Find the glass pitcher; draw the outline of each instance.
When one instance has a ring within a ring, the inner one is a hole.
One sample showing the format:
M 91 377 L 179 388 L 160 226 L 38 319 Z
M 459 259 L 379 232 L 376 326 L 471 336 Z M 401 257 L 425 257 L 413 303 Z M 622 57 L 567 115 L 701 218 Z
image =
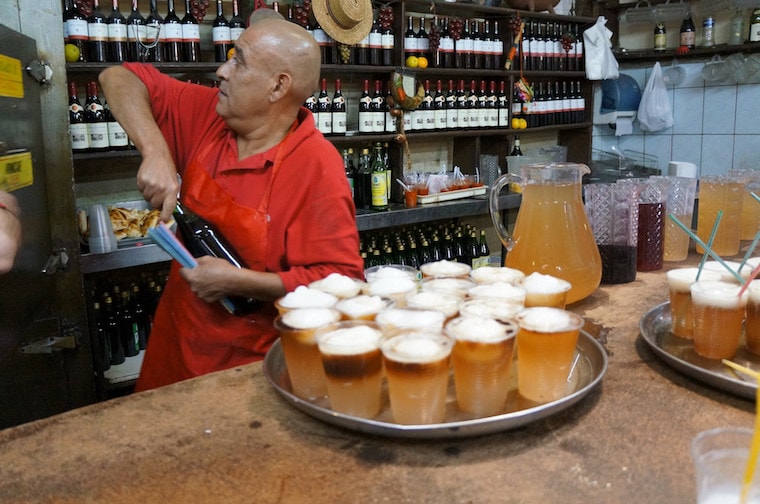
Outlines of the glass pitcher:
M 600 285 L 602 271 L 601 258 L 593 233 L 584 210 L 581 194 L 581 180 L 583 175 L 591 172 L 587 165 L 568 163 L 522 165 L 520 177 L 514 174 L 503 174 L 490 189 L 490 213 L 495 228 L 507 251 L 505 265 L 523 271 L 526 275 L 535 272 L 555 276 L 571 283 L 572 287 L 567 296 L 567 304 L 586 298 Z M 522 201 L 511 237 L 503 223 L 499 209 L 499 193 L 509 182 L 517 182 L 522 188 Z

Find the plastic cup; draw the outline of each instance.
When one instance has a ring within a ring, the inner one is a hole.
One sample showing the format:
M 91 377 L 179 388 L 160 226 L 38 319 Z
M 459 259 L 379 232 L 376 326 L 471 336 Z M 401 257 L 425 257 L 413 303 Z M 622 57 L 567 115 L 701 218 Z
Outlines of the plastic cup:
M 340 312 L 344 320 L 364 320 L 371 321 L 375 320 L 377 314 L 386 309 L 393 307 L 395 302 L 391 299 L 378 296 L 361 295 L 351 298 L 341 299 L 334 307 Z
M 518 390 L 521 396 L 534 402 L 543 403 L 557 400 L 569 394 L 572 386 L 569 380 L 580 328 L 585 324 L 583 318 L 577 314 L 556 308 L 542 307 L 531 307 L 519 312 L 516 317 L 519 327 L 517 339 L 518 365 Z
M 376 323 L 364 321 L 343 321 L 323 327 L 314 334 L 321 357 L 326 378 L 327 392 L 331 409 L 337 412 L 365 418 L 372 418 L 378 415 L 381 409 L 383 367 L 380 343 L 383 335 Z
M 525 288 L 526 294 L 524 303 L 526 307 L 543 306 L 564 309 L 566 304 L 566 298 L 567 294 L 571 288 L 571 283 L 553 276 L 534 272 L 526 277 L 522 285 Z
M 745 335 L 745 340 L 746 349 L 753 354 L 760 355 L 760 280 L 753 280 L 748 287 L 749 296 L 746 308 Z
M 401 424 L 434 424 L 443 422 L 445 418 L 446 399 L 448 386 L 450 356 L 454 340 L 440 332 L 425 330 L 403 330 L 383 341 L 381 347 L 387 379 L 391 411 L 395 422 Z
M 723 212 L 721 220 L 711 248 L 718 255 L 722 257 L 734 256 L 739 253 L 741 230 L 741 217 L 743 209 L 744 182 L 741 177 L 722 175 L 724 176 L 704 176 L 699 178 L 699 199 L 697 225 L 697 235 L 703 242 L 707 243 L 719 211 Z M 703 248 L 697 245 L 697 252 L 704 253 Z
M 337 310 L 326 308 L 304 308 L 290 310 L 274 319 L 274 327 L 279 333 L 285 362 L 287 367 L 293 393 L 300 398 L 313 401 L 325 396 L 327 392 L 325 374 L 320 355 L 315 338 L 316 331 L 322 327 L 340 320 L 341 315 Z
M 90 207 L 89 212 L 89 226 L 88 245 L 91 253 L 98 254 L 111 252 L 117 250 L 117 244 L 109 214 L 107 207 L 101 204 L 95 204 Z
M 482 417 L 494 415 L 503 410 L 509 389 L 510 375 L 515 337 L 519 328 L 514 321 L 498 321 L 489 318 L 457 317 L 446 325 L 445 332 L 455 340 L 452 356 L 455 380 L 455 387 L 458 407 L 463 411 Z
M 742 332 L 742 323 L 744 319 L 749 294 L 746 290 L 741 296 L 738 295 L 741 288 L 738 284 L 719 281 L 700 281 L 692 284 L 690 288 L 692 301 L 694 325 L 693 337 L 695 353 L 711 359 L 732 359 L 736 353 Z
M 298 287 L 275 301 L 275 306 L 281 316 L 291 310 L 309 308 L 332 308 L 338 301 L 337 297 L 324 291 L 303 286 Z
M 739 503 L 746 465 L 750 452 L 753 431 L 749 428 L 729 427 L 703 431 L 694 438 L 691 444 L 692 459 L 695 467 L 697 504 Z M 748 504 L 760 502 L 760 465 L 757 465 L 745 501 Z
M 668 282 L 671 316 L 671 332 L 676 336 L 687 339 L 693 339 L 693 323 L 691 293 L 690 287 L 695 281 L 700 268 L 681 268 L 670 270 L 665 274 Z M 717 281 L 721 280 L 721 276 L 718 272 L 703 270 L 699 277 L 701 281 Z

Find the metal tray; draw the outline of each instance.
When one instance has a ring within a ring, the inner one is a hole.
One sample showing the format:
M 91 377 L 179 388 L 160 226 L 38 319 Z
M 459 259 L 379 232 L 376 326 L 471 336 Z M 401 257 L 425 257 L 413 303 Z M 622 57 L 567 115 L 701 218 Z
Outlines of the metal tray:
M 689 340 L 677 337 L 670 332 L 671 324 L 670 303 L 666 302 L 651 309 L 640 319 L 640 329 L 643 339 L 658 356 L 673 368 L 694 379 L 729 393 L 752 400 L 757 396 L 757 383 L 752 378 L 736 372 L 718 360 L 707 359 L 697 354 L 693 349 L 693 343 Z M 749 353 L 744 347 L 743 339 L 740 348 L 732 361 L 751 369 L 760 371 L 760 356 Z
M 392 437 L 426 439 L 465 437 L 509 430 L 540 420 L 568 408 L 586 396 L 601 380 L 607 369 L 607 355 L 602 346 L 588 333 L 581 331 L 576 349 L 576 357 L 569 381 L 574 385 L 571 394 L 553 402 L 541 404 L 526 401 L 519 396 L 514 386 L 510 389 L 504 414 L 474 419 L 457 410 L 453 380 L 449 380 L 446 421 L 439 424 L 419 425 L 401 425 L 393 422 L 386 398 L 385 407 L 376 419 L 366 419 L 335 412 L 330 409 L 326 398 L 315 402 L 306 401 L 292 394 L 289 380 L 280 342 L 276 341 L 265 357 L 264 364 L 264 374 L 276 391 L 297 408 L 318 419 L 334 425 L 365 433 Z M 514 377 L 517 368 L 514 364 L 511 371 Z

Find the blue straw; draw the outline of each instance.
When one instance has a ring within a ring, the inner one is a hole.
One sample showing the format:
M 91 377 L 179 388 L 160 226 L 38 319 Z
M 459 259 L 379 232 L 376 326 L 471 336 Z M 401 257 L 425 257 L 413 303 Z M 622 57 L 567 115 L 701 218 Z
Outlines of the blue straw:
M 706 249 L 711 247 L 714 241 L 714 239 L 717 233 L 718 227 L 722 218 L 723 212 L 721 209 L 717 213 L 715 221 L 709 238 L 707 243 L 708 247 Z M 708 255 L 706 250 L 701 260 L 696 277 L 695 276 L 695 281 L 699 281 L 700 276 L 704 265 L 707 259 Z
M 685 232 L 712 257 L 717 261 L 738 280 L 741 285 L 745 283 L 744 278 L 735 271 L 718 255 L 713 251 L 697 236 L 686 226 L 676 218 L 674 214 L 669 214 L 668 217 L 672 220 Z

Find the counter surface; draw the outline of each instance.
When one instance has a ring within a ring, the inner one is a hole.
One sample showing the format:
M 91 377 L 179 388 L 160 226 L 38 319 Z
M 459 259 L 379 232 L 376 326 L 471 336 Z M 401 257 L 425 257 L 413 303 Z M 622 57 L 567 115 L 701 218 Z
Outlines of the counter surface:
M 164 388 L 104 402 L 39 421 L 0 431 L 0 502 L 102 502 L 112 504 L 124 502 L 388 503 L 692 503 L 695 495 L 689 445 L 693 436 L 704 429 L 734 425 L 752 427 L 754 419 L 754 403 L 702 385 L 664 365 L 639 337 L 638 320 L 650 308 L 668 299 L 664 271 L 637 274 L 635 283 L 601 287 L 593 295 L 569 308 L 587 318 L 587 329 L 601 341 L 609 354 L 609 368 L 601 385 L 578 404 L 554 416 L 511 431 L 464 439 L 436 440 L 407 440 L 368 436 L 325 424 L 291 407 L 270 387 L 258 363 L 209 375 Z M 667 268 L 685 264 L 666 263 Z

